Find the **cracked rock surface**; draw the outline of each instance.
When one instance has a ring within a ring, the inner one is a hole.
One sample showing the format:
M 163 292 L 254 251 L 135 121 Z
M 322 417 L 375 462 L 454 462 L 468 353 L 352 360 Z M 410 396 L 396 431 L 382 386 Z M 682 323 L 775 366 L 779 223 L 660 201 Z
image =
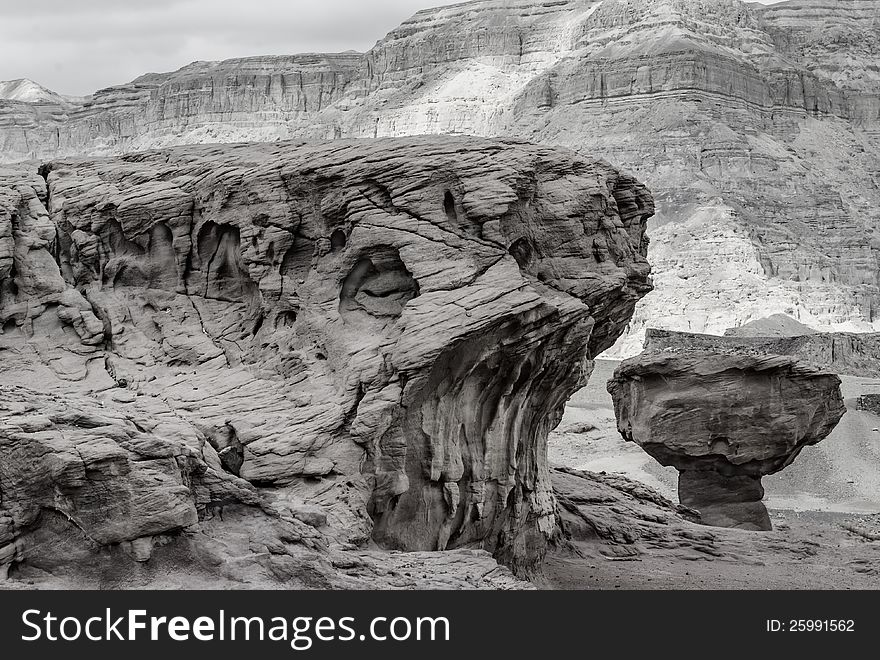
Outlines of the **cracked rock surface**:
M 195 62 L 171 73 L 150 73 L 73 103 L 32 84 L 40 102 L 25 102 L 20 88 L 0 92 L 0 161 L 133 152 L 176 144 L 308 138 L 393 137 L 428 134 L 515 136 L 534 142 L 588 150 L 636 174 L 659 201 L 650 232 L 655 291 L 644 298 L 613 356 L 623 358 L 639 353 L 647 327 L 721 334 L 727 329 L 782 312 L 819 331 L 880 331 L 880 235 L 878 229 L 880 150 L 880 0 L 789 0 L 768 5 L 737 0 L 476 0 L 421 10 L 384 36 L 367 53 L 247 57 L 218 62 Z
M 0 353 L 3 377 L 0 424 L 0 564 L 12 579 L 112 585 L 197 585 L 214 578 L 245 584 L 299 586 L 522 586 L 495 558 L 520 573 L 533 570 L 557 524 L 546 460 L 546 439 L 570 395 L 587 381 L 594 358 L 623 332 L 637 300 L 650 289 L 644 230 L 654 205 L 644 186 L 606 164 L 565 150 L 507 141 L 451 137 L 184 147 L 117 157 L 10 166 L 0 170 Z

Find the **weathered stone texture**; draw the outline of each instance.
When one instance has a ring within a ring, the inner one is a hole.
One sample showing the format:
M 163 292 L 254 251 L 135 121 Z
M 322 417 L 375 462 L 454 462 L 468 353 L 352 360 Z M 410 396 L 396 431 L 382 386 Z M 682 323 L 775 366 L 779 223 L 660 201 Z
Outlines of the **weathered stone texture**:
M 29 477 L 15 461 L 4 466 L 4 507 L 11 508 L 15 538 L 40 521 L 39 508 L 59 510 L 99 544 L 131 544 L 143 556 L 141 538 L 203 527 L 212 501 L 267 508 L 283 501 L 296 528 L 318 524 L 323 542 L 413 550 L 483 548 L 516 569 L 530 570 L 555 527 L 555 505 L 546 465 L 546 434 L 558 422 L 566 399 L 587 381 L 592 359 L 620 336 L 638 299 L 650 289 L 644 230 L 654 202 L 641 184 L 604 163 L 565 150 L 470 138 L 415 139 L 188 147 L 108 159 L 55 161 L 38 169 L 4 170 L 0 190 L 13 259 L 3 262 L 0 350 L 7 384 L 36 388 L 45 397 L 92 396 L 107 412 L 81 422 L 69 411 L 40 417 L 19 408 L 5 410 L 1 443 L 22 443 L 44 463 Z M 43 503 L 28 489 L 53 493 L 54 483 L 66 499 Z M 139 512 L 120 521 L 99 514 L 117 507 Z M 27 515 L 15 508 L 17 500 L 32 502 Z M 28 558 L 26 543 L 16 556 Z
M 42 158 L 82 154 L 124 153 L 173 144 L 309 138 L 374 137 L 448 133 L 518 137 L 535 142 L 587 149 L 625 168 L 647 184 L 658 201 L 650 255 L 658 287 L 638 308 L 617 355 L 637 354 L 645 328 L 662 323 L 665 329 L 722 334 L 726 329 L 782 311 L 819 330 L 880 331 L 880 240 L 878 233 L 880 150 L 879 0 L 793 1 L 767 6 L 733 0 L 571 0 L 548 2 L 483 0 L 423 10 L 394 29 L 366 53 L 245 58 L 213 63 L 196 62 L 170 74 L 152 74 L 100 91 L 81 104 L 0 102 L 0 159 Z

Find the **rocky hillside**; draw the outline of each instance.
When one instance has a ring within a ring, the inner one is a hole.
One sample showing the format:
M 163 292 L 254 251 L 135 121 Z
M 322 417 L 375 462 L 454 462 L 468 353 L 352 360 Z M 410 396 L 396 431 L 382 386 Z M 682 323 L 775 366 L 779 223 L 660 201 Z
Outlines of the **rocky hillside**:
M 143 579 L 196 562 L 200 575 L 229 579 L 238 557 L 256 581 L 309 586 L 339 585 L 333 566 L 354 561 L 347 552 L 372 546 L 412 551 L 483 549 L 519 572 L 529 572 L 539 563 L 557 522 L 545 451 L 548 432 L 560 420 L 566 400 L 587 381 L 594 356 L 610 347 L 624 330 L 637 301 L 649 291 L 645 228 L 654 203 L 644 186 L 606 164 L 563 149 L 476 138 L 429 138 L 181 147 L 107 159 L 80 159 L 0 168 L 0 355 L 4 375 L 0 399 L 0 571 L 68 574 L 66 556 L 106 577 L 160 553 Z M 474 555 L 473 570 L 497 568 L 485 552 Z
M 82 103 L 70 105 L 0 101 L 0 157 L 6 160 L 64 155 L 118 153 L 171 144 L 306 137 L 331 138 L 446 133 L 512 136 L 591 151 L 633 172 L 654 191 L 658 210 L 650 228 L 656 289 L 641 305 L 617 353 L 638 351 L 646 324 L 687 331 L 717 333 L 775 313 L 785 313 L 816 329 L 862 331 L 880 328 L 876 311 L 880 305 L 880 186 L 880 23 L 880 0 L 793 0 L 770 6 L 723 0 L 571 0 L 551 2 L 484 0 L 419 12 L 365 53 L 256 58 L 193 64 L 171 74 L 149 74 L 129 84 L 101 90 Z

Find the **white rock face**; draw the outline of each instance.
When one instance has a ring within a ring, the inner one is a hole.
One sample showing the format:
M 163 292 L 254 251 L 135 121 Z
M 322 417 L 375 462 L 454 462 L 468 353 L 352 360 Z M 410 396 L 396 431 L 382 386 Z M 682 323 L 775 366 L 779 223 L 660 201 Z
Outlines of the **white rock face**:
M 655 290 L 640 303 L 627 332 L 603 357 L 611 359 L 628 357 L 641 352 L 647 327 L 705 334 L 723 335 L 726 330 L 782 313 L 809 327 L 849 332 L 871 332 L 880 328 L 878 322 L 865 322 L 858 299 L 846 296 L 846 291 L 834 284 L 822 282 L 796 282 L 768 276 L 760 262 L 759 252 L 737 219 L 734 210 L 717 198 L 693 210 L 684 222 L 649 223 L 650 236 L 649 261 L 653 266 Z
M 0 160 L 124 152 L 188 143 L 453 133 L 513 137 L 588 151 L 630 170 L 652 190 L 658 203 L 651 250 L 657 288 L 642 302 L 615 355 L 633 354 L 644 325 L 714 333 L 774 313 L 786 313 L 817 329 L 880 330 L 880 75 L 875 64 L 880 58 L 880 0 L 794 0 L 769 7 L 732 0 L 481 0 L 418 12 L 365 53 L 246 58 L 216 63 L 198 62 L 170 74 L 150 74 L 125 85 L 109 88 L 72 107 L 0 101 Z
M 27 79 L 18 79 L 9 81 L 0 81 L 0 100 L 16 101 L 30 103 L 62 103 L 66 100 L 59 95 L 32 81 Z

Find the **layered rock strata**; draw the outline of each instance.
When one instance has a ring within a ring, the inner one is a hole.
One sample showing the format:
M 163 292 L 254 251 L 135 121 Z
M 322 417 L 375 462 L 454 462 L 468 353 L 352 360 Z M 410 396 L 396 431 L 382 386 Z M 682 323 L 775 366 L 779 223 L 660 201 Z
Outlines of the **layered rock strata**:
M 750 336 L 719 336 L 668 331 L 648 328 L 644 348 L 648 351 L 684 350 L 692 349 L 703 350 L 735 351 L 757 355 L 787 355 L 818 368 L 836 373 L 880 379 L 880 333 L 816 333 L 774 337 Z
M 758 530 L 772 528 L 763 500 L 762 476 L 780 471 L 794 460 L 803 447 L 818 443 L 831 432 L 845 412 L 838 376 L 810 368 L 791 357 L 702 350 L 671 352 L 647 352 L 623 362 L 607 385 L 612 395 L 620 433 L 626 441 L 634 442 L 662 464 L 679 469 L 679 499 L 682 504 L 699 511 L 704 524 Z
M 114 571 L 119 552 L 148 563 L 157 547 L 172 566 L 215 542 L 223 556 L 230 532 L 239 544 L 229 555 L 268 552 L 259 571 L 290 571 L 295 585 L 302 556 L 311 553 L 316 584 L 327 575 L 328 552 L 368 546 L 412 551 L 481 548 L 518 570 L 529 571 L 539 560 L 555 525 L 555 505 L 546 465 L 546 434 L 559 421 L 566 399 L 587 381 L 594 358 L 621 334 L 638 299 L 650 289 L 644 230 L 654 205 L 644 186 L 606 164 L 564 150 L 470 137 L 191 147 L 106 159 L 62 161 L 0 172 L 0 344 L 6 390 L 0 422 L 1 555 L 7 572 L 62 570 L 47 541 L 73 536 L 99 557 L 95 574 Z
M 523 137 L 532 141 L 588 149 L 634 172 L 656 194 L 658 212 L 651 229 L 657 288 L 638 308 L 617 355 L 637 354 L 646 328 L 661 321 L 666 329 L 715 333 L 776 313 L 785 313 L 816 329 L 859 332 L 880 330 L 880 239 L 878 233 L 880 146 L 879 0 L 791 0 L 770 6 L 727 0 L 570 0 L 548 2 L 483 0 L 421 11 L 388 34 L 367 53 L 250 58 L 190 65 L 174 73 L 154 74 L 99 92 L 76 106 L 0 104 L 0 159 L 135 151 L 157 145 L 296 137 L 367 137 L 450 133 Z
M 519 589 L 530 588 L 483 550 L 460 550 L 447 553 L 388 553 L 336 543 L 323 510 L 286 493 L 273 494 L 229 473 L 205 433 L 156 398 L 117 388 L 91 393 L 75 393 L 68 387 L 34 388 L 37 374 L 30 372 L 28 385 L 0 384 L 0 583 L 5 588 L 129 589 L 134 588 L 190 589 L 249 588 L 321 589 Z M 18 350 L 3 342 L 0 351 L 4 363 L 19 360 Z

